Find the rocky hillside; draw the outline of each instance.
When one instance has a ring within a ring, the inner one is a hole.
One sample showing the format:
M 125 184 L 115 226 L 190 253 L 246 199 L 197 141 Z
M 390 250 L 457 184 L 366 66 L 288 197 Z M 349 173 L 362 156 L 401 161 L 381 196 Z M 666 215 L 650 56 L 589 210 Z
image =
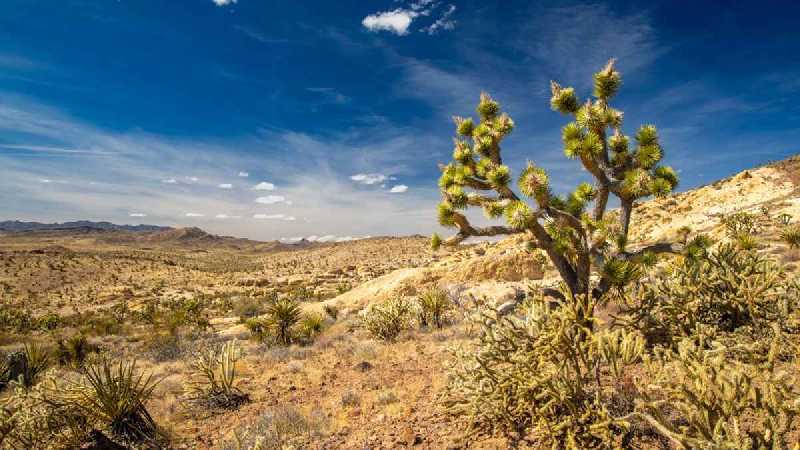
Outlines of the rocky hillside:
M 748 170 L 699 188 L 640 203 L 635 207 L 632 225 L 633 246 L 674 239 L 681 227 L 688 226 L 695 232 L 707 234 L 714 238 L 722 238 L 725 232 L 720 218 L 735 212 L 749 212 L 765 219 L 785 214 L 800 220 L 800 155 L 779 162 Z M 515 236 L 496 243 L 486 242 L 454 250 L 445 250 L 427 267 L 405 268 L 367 282 L 355 289 L 327 302 L 341 308 L 358 309 L 375 300 L 400 295 L 414 295 L 417 291 L 436 284 L 461 292 L 463 296 L 479 299 L 485 298 L 500 304 L 517 296 L 532 283 L 552 285 L 558 281 L 554 270 L 548 268 L 545 259 L 534 258 L 526 248 L 525 236 Z

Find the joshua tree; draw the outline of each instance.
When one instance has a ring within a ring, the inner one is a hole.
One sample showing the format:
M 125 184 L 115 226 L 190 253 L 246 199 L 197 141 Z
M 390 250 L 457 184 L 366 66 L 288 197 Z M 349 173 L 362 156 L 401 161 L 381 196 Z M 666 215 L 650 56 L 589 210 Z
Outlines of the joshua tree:
M 452 163 L 441 167 L 443 173 L 439 181 L 443 199 L 438 208 L 439 223 L 458 230 L 456 234 L 444 240 L 434 235 L 432 245 L 455 245 L 472 236 L 527 234 L 535 244 L 546 252 L 573 298 L 599 299 L 612 287 L 622 285 L 637 272 L 637 262 L 650 260 L 655 253 L 680 251 L 682 244 L 660 243 L 629 252 L 626 245 L 634 202 L 649 195 L 666 196 L 678 185 L 678 177 L 670 167 L 658 165 L 664 154 L 654 125 L 642 125 L 634 136 L 635 144 L 622 131 L 623 112 L 610 107 L 609 102 L 621 86 L 621 77 L 612 60 L 594 76 L 594 98 L 580 104 L 573 88 L 565 88 L 552 81 L 552 109 L 571 117 L 572 121 L 561 129 L 565 155 L 571 159 L 577 159 L 594 179 L 594 186 L 583 182 L 565 198 L 551 192 L 547 172 L 530 161 L 519 176 L 518 185 L 522 194 L 533 199 L 532 204 L 525 201 L 512 190 L 510 168 L 502 163 L 500 143 L 514 129 L 513 121 L 488 94 L 482 93 L 477 109 L 479 123 L 475 124 L 471 118 L 454 117 L 457 133 Z M 505 217 L 506 225 L 474 227 L 460 211 L 470 206 L 481 206 L 489 218 Z M 609 194 L 618 197 L 620 202 L 619 214 L 606 213 Z M 600 280 L 593 287 L 589 277 L 594 267 L 600 274 Z M 549 291 L 549 295 L 563 297 L 560 293 Z M 586 211 L 592 201 L 592 213 Z

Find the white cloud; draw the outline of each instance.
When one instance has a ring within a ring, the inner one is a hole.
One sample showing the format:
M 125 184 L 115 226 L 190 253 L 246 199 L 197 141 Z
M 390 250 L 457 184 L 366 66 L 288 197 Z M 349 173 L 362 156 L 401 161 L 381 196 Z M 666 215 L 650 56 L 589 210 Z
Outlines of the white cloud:
M 319 238 L 319 237 L 315 235 L 311 235 L 306 238 L 306 240 L 310 242 L 314 242 L 318 240 Z
M 188 217 L 204 217 L 204 214 L 196 213 L 186 213 L 185 216 Z
M 162 180 L 162 183 L 169 184 L 177 184 L 177 180 L 173 179 L 175 178 L 169 178 L 171 179 L 166 179 Z
M 360 173 L 355 175 L 350 176 L 350 179 L 358 183 L 362 184 L 371 185 L 381 183 L 389 178 L 385 175 L 376 173 L 368 174 L 364 173 Z
M 129 217 L 146 217 L 147 215 L 148 214 L 140 213 L 131 213 L 130 212 Z
M 255 201 L 256 203 L 265 204 L 270 205 L 268 204 L 284 203 L 288 205 L 292 205 L 292 202 L 285 199 L 285 197 L 280 195 L 267 195 L 269 196 L 258 197 Z
M 275 185 L 271 183 L 267 182 L 260 182 L 251 189 L 256 190 L 262 190 L 271 191 L 275 189 Z
M 198 182 L 199 180 L 199 178 L 194 176 L 190 177 L 186 177 L 189 181 L 194 182 Z
M 223 183 L 225 184 L 220 184 L 219 183 L 218 188 L 223 189 L 232 189 L 233 187 L 233 185 L 228 183 Z
M 211 0 L 218 6 L 225 6 L 237 3 L 237 0 Z
M 252 217 L 255 219 L 278 220 L 293 221 L 297 219 L 293 216 L 289 216 L 282 214 L 256 214 Z
M 372 32 L 387 31 L 400 36 L 408 35 L 412 22 L 418 18 L 430 16 L 442 3 L 432 0 L 419 0 L 409 4 L 407 8 L 398 8 L 394 10 L 375 13 L 367 16 L 362 20 L 362 25 Z M 450 4 L 441 15 L 434 23 L 422 28 L 420 31 L 425 32 L 432 35 L 441 30 L 450 30 L 454 29 L 456 22 L 450 18 L 456 9 L 455 5 Z
M 336 237 L 335 235 L 326 235 L 324 236 L 319 237 L 315 240 L 318 242 L 328 242 L 333 241 L 337 238 Z
M 249 173 L 248 172 L 240 171 L 238 174 L 239 177 L 249 177 Z
M 241 218 L 241 216 L 235 215 L 221 214 L 217 214 L 215 217 L 215 218 L 220 219 L 236 219 Z
M 413 19 L 417 17 L 419 13 L 399 8 L 392 11 L 387 11 L 369 15 L 362 20 L 362 25 L 372 32 L 387 31 L 394 33 L 401 36 L 408 34 L 408 29 Z
M 50 183 L 53 181 L 49 179 L 40 179 L 39 181 L 42 183 Z
M 392 193 L 403 193 L 407 191 L 408 190 L 408 186 L 404 185 L 396 185 L 391 188 L 389 192 Z

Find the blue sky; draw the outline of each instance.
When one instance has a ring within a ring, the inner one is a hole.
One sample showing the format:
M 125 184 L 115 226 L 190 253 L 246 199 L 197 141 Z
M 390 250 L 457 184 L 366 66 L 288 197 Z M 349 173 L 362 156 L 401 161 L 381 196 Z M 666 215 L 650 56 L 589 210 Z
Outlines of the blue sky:
M 625 84 L 614 105 L 625 111 L 625 130 L 631 134 L 641 123 L 655 123 L 661 131 L 667 162 L 680 171 L 684 190 L 761 163 L 797 153 L 800 131 L 800 36 L 795 21 L 800 8 L 789 2 L 585 2 L 415 0 L 349 1 L 189 0 L 50 1 L 6 0 L 0 20 L 0 199 L 3 219 L 54 221 L 86 219 L 201 227 L 213 232 L 262 239 L 320 236 L 336 239 L 369 235 L 437 232 L 435 217 L 437 164 L 450 160 L 453 115 L 470 115 L 482 89 L 500 101 L 518 125 L 503 147 L 508 161 L 515 170 L 530 159 L 550 169 L 559 189 L 566 190 L 586 176 L 562 155 L 558 132 L 565 119 L 549 109 L 549 79 L 575 87 L 582 96 L 589 95 L 591 74 L 616 56 Z

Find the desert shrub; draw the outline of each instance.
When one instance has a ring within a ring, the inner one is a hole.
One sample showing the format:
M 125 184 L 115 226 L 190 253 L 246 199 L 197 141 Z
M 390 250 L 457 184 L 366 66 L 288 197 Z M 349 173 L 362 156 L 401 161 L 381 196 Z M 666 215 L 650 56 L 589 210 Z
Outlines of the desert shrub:
M 189 367 L 191 374 L 185 385 L 185 389 L 187 393 L 187 399 L 190 404 L 207 407 L 228 409 L 235 408 L 248 401 L 249 397 L 236 387 L 237 381 L 236 365 L 241 356 L 241 351 L 234 341 L 230 341 L 217 348 L 210 349 L 199 353 Z
M 184 349 L 181 343 L 181 339 L 176 335 L 168 333 L 156 333 L 145 343 L 145 350 L 149 357 L 157 362 L 161 362 L 175 360 L 181 357 L 184 353 Z
M 267 306 L 266 313 L 273 326 L 275 341 L 279 344 L 284 345 L 288 345 L 292 343 L 293 335 L 293 328 L 299 321 L 301 317 L 301 310 L 300 305 L 295 299 L 285 298 L 276 301 Z
M 56 347 L 56 354 L 59 364 L 75 368 L 83 367 L 83 365 L 90 353 L 97 351 L 97 348 L 89 342 L 85 335 L 81 334 L 76 334 L 65 339 L 58 339 Z
M 378 404 L 382 405 L 386 405 L 398 402 L 399 400 L 396 394 L 392 391 L 381 391 L 378 395 L 376 400 Z
M 787 226 L 781 233 L 781 239 L 792 248 L 800 248 L 800 226 L 794 225 L 796 226 Z
M 271 335 L 271 331 L 273 325 L 272 321 L 266 318 L 256 317 L 245 320 L 245 326 L 249 331 L 253 338 L 261 342 L 266 342 Z
M 372 304 L 361 312 L 361 320 L 362 326 L 368 330 L 373 336 L 379 339 L 387 341 L 392 341 L 396 340 L 400 333 L 405 330 L 410 329 L 413 323 L 413 308 L 410 302 L 402 298 L 397 298 L 379 303 Z
M 190 326 L 202 332 L 206 330 L 211 326 L 206 311 L 206 304 L 202 299 L 196 298 L 188 298 L 165 302 L 166 311 L 162 312 L 164 325 L 172 334 L 177 334 L 177 330 L 183 326 Z
M 735 242 L 738 248 L 745 250 L 754 250 L 758 248 L 758 243 L 757 239 L 753 236 L 749 234 L 740 234 L 735 237 Z
M 610 372 L 613 378 L 619 377 L 626 366 L 638 361 L 644 349 L 644 339 L 634 333 L 611 331 L 595 331 L 581 324 L 586 314 L 582 307 L 594 308 L 593 301 L 569 301 L 554 310 L 542 296 L 531 296 L 524 317 L 502 316 L 490 309 L 479 312 L 470 319 L 478 331 L 478 338 L 468 346 L 457 350 L 450 374 L 445 404 L 450 413 L 466 417 L 473 433 L 515 433 L 519 436 L 528 436 L 542 446 L 575 449 L 610 447 L 627 426 L 625 421 L 613 417 L 609 409 L 615 384 L 601 379 L 598 375 L 601 371 Z
M 446 291 L 440 288 L 433 288 L 423 293 L 419 298 L 418 303 L 420 308 L 419 321 L 420 326 L 434 326 L 441 329 L 450 319 L 449 314 L 453 307 L 453 303 Z
M 358 406 L 361 400 L 359 395 L 356 391 L 350 390 L 345 390 L 341 395 L 341 402 L 342 406 L 347 407 L 351 407 Z
M 3 304 L 0 308 L 0 329 L 14 331 L 20 333 L 30 331 L 34 326 L 35 321 L 29 312 L 26 310 L 15 307 L 11 307 Z
M 54 313 L 49 313 L 39 316 L 36 320 L 36 327 L 43 331 L 49 331 L 57 329 L 60 325 L 61 321 L 58 315 Z
M 290 448 L 305 448 L 308 442 L 324 434 L 326 426 L 325 419 L 319 414 L 306 415 L 298 409 L 292 406 L 277 406 L 269 409 L 259 416 L 253 424 L 242 433 L 234 432 L 235 440 L 226 444 L 224 448 L 228 450 L 282 450 Z
M 773 326 L 777 325 L 785 331 L 794 331 L 798 305 L 798 286 L 776 262 L 760 253 L 740 249 L 731 244 L 723 244 L 697 258 L 683 258 L 672 263 L 665 272 L 648 283 L 641 283 L 632 290 L 633 294 L 620 296 L 619 303 L 622 314 L 615 317 L 615 324 L 642 331 L 652 342 L 677 342 L 686 337 L 695 335 L 698 331 L 731 333 L 737 331 L 737 338 L 749 336 L 756 339 L 773 335 Z
M 723 217 L 722 222 L 726 229 L 727 234 L 731 238 L 744 234 L 754 234 L 758 232 L 759 228 L 756 216 L 746 212 L 737 212 Z
M 299 323 L 300 333 L 303 338 L 308 341 L 311 341 L 323 331 L 325 324 L 325 320 L 322 315 L 314 313 L 302 315 L 303 316 Z
M 262 315 L 264 312 L 264 304 L 257 299 L 249 298 L 242 298 L 233 306 L 233 314 L 239 318 L 241 322 L 245 323 L 248 319 Z
M 639 416 L 680 448 L 708 450 L 725 449 L 787 449 L 792 445 L 788 441 L 794 418 L 800 413 L 800 393 L 797 389 L 795 377 L 788 371 L 779 369 L 777 362 L 777 348 L 773 345 L 765 361 L 755 364 L 748 364 L 730 360 L 726 357 L 727 349 L 701 345 L 687 339 L 679 344 L 678 352 L 658 351 L 646 362 L 647 388 L 643 390 L 634 415 Z

